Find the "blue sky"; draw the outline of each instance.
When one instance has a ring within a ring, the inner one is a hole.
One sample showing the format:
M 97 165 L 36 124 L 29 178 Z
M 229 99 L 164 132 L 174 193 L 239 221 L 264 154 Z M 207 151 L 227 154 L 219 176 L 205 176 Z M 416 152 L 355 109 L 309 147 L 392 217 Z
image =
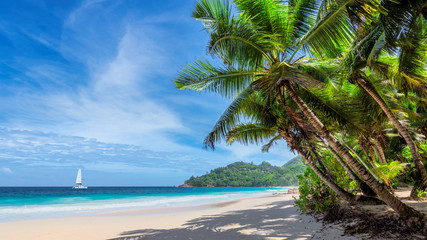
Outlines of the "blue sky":
M 267 154 L 260 152 L 260 146 L 219 145 L 215 151 L 206 151 L 201 148 L 203 140 L 229 102 L 221 97 L 210 94 L 176 90 L 173 81 L 179 70 L 196 59 L 211 58 L 206 52 L 208 38 L 200 23 L 190 17 L 194 1 L 103 0 L 81 1 L 16 1 L 0 1 L 0 186 L 73 186 L 78 167 L 83 169 L 83 184 L 91 186 L 111 185 L 130 186 L 178 185 L 191 176 L 204 174 L 210 170 L 237 161 L 260 163 L 265 160 L 275 165 L 281 165 L 294 156 L 282 143 Z

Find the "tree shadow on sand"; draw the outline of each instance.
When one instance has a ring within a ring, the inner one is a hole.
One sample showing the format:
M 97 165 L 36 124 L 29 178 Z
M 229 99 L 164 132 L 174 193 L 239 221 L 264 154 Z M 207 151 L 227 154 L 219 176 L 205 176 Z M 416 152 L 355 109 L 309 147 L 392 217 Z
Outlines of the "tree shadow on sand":
M 192 220 L 184 224 L 182 228 L 168 229 L 145 229 L 123 232 L 119 237 L 110 240 L 128 240 L 151 239 L 250 239 L 317 239 L 312 237 L 321 231 L 324 238 L 327 231 L 322 230 L 322 223 L 317 222 L 313 217 L 305 215 L 301 215 L 293 204 L 293 200 L 275 202 L 269 205 L 258 205 L 254 209 L 230 212 L 219 215 L 210 216 L 206 216 Z M 334 235 L 335 239 L 338 235 Z

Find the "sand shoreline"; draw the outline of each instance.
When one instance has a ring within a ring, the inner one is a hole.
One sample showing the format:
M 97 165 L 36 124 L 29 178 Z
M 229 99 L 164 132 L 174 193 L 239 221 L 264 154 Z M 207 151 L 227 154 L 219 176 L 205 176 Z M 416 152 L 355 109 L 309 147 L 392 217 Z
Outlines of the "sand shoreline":
M 0 239 L 17 240 L 32 239 L 37 240 L 100 239 L 224 239 L 357 239 L 346 236 L 342 236 L 343 232 L 339 226 L 335 225 L 327 226 L 330 228 L 325 230 L 322 223 L 316 221 L 312 216 L 301 214 L 297 211 L 297 207 L 293 205 L 292 194 L 286 195 L 271 195 L 260 197 L 240 199 L 227 202 L 222 202 L 211 204 L 188 207 L 145 209 L 138 209 L 109 213 L 105 213 L 87 216 L 43 219 L 0 223 Z

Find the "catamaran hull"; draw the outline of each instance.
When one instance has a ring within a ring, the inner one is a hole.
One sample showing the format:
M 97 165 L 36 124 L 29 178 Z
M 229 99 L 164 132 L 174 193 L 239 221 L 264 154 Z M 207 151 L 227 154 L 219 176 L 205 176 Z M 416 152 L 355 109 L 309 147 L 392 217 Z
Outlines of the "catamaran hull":
M 81 169 L 79 169 L 78 172 L 76 179 L 76 185 L 72 188 L 75 189 L 87 189 L 87 187 L 83 186 L 82 183 Z

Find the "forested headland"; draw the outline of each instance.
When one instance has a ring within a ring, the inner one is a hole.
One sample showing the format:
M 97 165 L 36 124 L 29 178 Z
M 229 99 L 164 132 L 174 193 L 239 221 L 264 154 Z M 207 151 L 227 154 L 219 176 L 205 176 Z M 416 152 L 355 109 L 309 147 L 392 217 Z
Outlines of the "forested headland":
M 306 167 L 303 163 L 300 155 L 286 162 L 282 167 L 274 166 L 267 162 L 263 162 L 258 165 L 252 163 L 236 162 L 223 167 L 217 168 L 204 175 L 197 177 L 192 176 L 191 178 L 185 181 L 185 184 L 192 186 L 199 187 L 213 186 L 216 187 L 258 187 L 281 186 L 294 186 L 298 185 L 298 180 L 297 176 L 303 173 Z

